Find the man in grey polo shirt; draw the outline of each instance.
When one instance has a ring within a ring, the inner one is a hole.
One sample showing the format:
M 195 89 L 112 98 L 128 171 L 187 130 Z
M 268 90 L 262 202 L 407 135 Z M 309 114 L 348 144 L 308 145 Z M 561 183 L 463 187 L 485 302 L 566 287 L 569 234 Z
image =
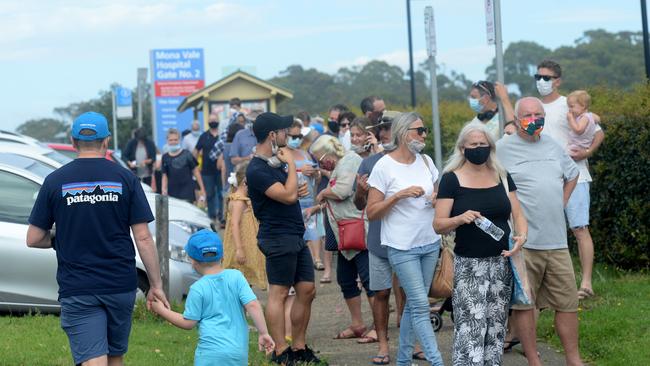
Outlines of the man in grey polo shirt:
M 531 97 L 526 97 L 518 101 L 515 107 L 517 134 L 502 137 L 497 143 L 497 157 L 512 177 L 517 186 L 517 194 L 528 220 L 528 233 L 524 251 L 529 281 L 532 292 L 534 304 L 513 306 L 513 313 L 516 329 L 523 346 L 529 365 L 542 365 L 536 350 L 536 322 L 533 308 L 552 308 L 555 312 L 555 327 L 560 338 L 565 352 L 566 364 L 573 366 L 582 365 L 578 348 L 578 319 L 577 315 L 578 303 L 576 283 L 572 263 L 567 244 L 567 235 L 564 214 L 564 208 L 576 185 L 579 174 L 578 167 L 561 146 L 548 135 L 540 135 L 544 125 L 545 112 L 541 100 Z

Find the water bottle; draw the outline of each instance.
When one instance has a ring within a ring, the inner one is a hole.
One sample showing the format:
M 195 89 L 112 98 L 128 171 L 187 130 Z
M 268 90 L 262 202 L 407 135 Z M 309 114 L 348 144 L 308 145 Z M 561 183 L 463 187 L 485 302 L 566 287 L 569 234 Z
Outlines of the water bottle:
M 484 217 L 481 217 L 474 220 L 474 223 L 482 230 L 493 238 L 494 240 L 498 241 L 504 236 L 504 231 L 493 223 L 488 219 Z

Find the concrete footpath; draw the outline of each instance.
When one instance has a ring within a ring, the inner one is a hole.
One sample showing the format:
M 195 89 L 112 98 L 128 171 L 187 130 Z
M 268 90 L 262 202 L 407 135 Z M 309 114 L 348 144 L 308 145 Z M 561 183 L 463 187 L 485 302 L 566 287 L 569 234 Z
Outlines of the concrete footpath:
M 333 272 L 332 283 L 322 285 L 318 281 L 323 271 L 317 271 L 317 294 L 313 304 L 311 318 L 307 335 L 308 345 L 319 352 L 319 356 L 327 360 L 331 366 L 338 366 L 367 365 L 371 364 L 371 358 L 377 353 L 377 344 L 357 344 L 356 339 L 342 340 L 334 340 L 333 337 L 349 325 L 349 314 Z M 446 312 L 443 317 L 443 326 L 436 334 L 439 347 L 446 365 L 451 365 L 453 334 L 453 323 Z M 544 365 L 564 365 L 564 356 L 546 344 L 538 342 L 538 348 Z M 391 312 L 389 323 L 389 332 L 391 365 L 395 364 L 396 351 L 398 343 L 399 328 L 396 327 L 395 313 Z M 511 352 L 504 354 L 503 365 L 510 366 L 528 365 L 522 353 L 521 345 L 516 345 Z M 363 309 L 363 317 L 369 327 L 372 323 L 372 315 L 364 294 Z M 257 292 L 261 301 L 266 302 L 267 292 Z M 413 361 L 413 365 L 427 365 L 424 361 Z M 391 304 L 393 300 L 391 295 Z

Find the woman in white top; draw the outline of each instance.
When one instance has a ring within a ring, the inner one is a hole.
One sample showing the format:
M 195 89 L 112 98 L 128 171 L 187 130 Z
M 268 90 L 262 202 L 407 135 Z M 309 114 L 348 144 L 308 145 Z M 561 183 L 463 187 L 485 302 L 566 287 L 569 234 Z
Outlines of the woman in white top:
M 431 284 L 440 248 L 440 236 L 433 230 L 434 208 L 436 198 L 435 183 L 438 178 L 438 171 L 429 157 L 421 153 L 425 146 L 425 140 L 428 131 L 419 115 L 413 112 L 403 114 L 392 124 L 392 143 L 385 149 L 389 152 L 377 162 L 368 180 L 370 188 L 367 205 L 368 220 L 381 220 L 381 244 L 388 247 L 388 259 L 398 277 L 407 297 L 401 324 L 397 365 L 410 365 L 414 341 L 409 335 L 414 332 L 424 351 L 426 359 L 433 365 L 443 364 L 429 316 L 428 292 Z

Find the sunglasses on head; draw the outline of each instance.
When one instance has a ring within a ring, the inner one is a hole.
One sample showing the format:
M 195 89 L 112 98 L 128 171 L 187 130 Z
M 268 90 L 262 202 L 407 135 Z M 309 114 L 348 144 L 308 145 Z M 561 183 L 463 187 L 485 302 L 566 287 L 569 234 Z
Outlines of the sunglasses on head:
M 538 81 L 542 79 L 545 81 L 548 81 L 552 79 L 556 79 L 559 77 L 550 75 L 545 75 L 535 74 L 534 77 L 536 81 Z
M 487 82 L 483 81 L 478 81 L 471 85 L 475 88 L 481 89 L 486 92 L 489 96 L 492 96 L 492 94 L 485 84 Z
M 429 134 L 429 128 L 425 127 L 418 127 L 414 128 L 409 128 L 406 130 L 415 130 L 419 136 L 422 136 L 424 133 Z

